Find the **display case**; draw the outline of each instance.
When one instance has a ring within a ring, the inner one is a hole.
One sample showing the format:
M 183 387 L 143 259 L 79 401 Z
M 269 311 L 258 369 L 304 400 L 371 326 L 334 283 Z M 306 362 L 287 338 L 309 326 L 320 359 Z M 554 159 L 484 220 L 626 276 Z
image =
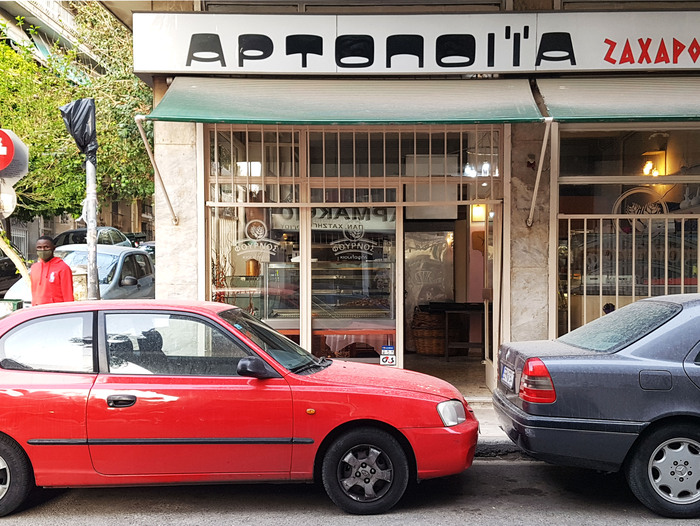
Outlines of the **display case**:
M 363 262 L 322 262 L 312 264 L 312 290 L 313 312 L 317 318 L 386 319 L 394 320 L 394 268 L 393 263 L 382 261 L 365 261 Z
M 312 267 L 312 313 L 315 319 L 380 319 L 391 320 L 395 319 L 394 280 L 394 266 L 392 262 L 378 261 L 367 261 L 363 262 L 313 262 Z M 299 270 L 297 264 L 283 263 L 270 263 L 266 268 L 266 299 L 264 313 L 271 320 L 283 318 L 299 318 Z

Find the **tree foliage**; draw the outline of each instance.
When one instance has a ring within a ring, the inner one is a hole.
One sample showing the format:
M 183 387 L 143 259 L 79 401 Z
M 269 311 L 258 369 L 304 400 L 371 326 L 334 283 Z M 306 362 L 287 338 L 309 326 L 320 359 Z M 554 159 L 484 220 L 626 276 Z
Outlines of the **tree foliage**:
M 9 42 L 6 29 L 0 27 L 0 98 L 0 126 L 14 131 L 29 147 L 29 174 L 15 185 L 19 204 L 14 214 L 18 219 L 29 220 L 37 216 L 50 217 L 66 212 L 77 217 L 81 213 L 85 190 L 84 159 L 64 125 L 59 107 L 79 98 L 94 98 L 96 107 L 98 199 L 100 203 L 145 197 L 153 194 L 152 168 L 134 120 L 134 114 L 150 112 L 152 96 L 150 88 L 132 74 L 132 45 L 130 32 L 96 2 L 71 2 L 78 31 L 78 39 L 74 48 L 67 50 L 54 45 L 49 59 L 43 65 L 36 62 L 28 46 Z M 96 66 L 92 66 L 81 57 L 80 45 L 98 58 Z M 22 18 L 16 22 L 28 35 L 38 30 L 34 27 L 25 27 Z

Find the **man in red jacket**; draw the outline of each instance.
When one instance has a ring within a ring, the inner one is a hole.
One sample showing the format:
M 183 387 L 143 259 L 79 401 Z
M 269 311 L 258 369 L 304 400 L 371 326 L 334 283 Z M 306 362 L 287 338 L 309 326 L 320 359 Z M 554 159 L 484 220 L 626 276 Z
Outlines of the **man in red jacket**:
M 69 266 L 61 259 L 54 256 L 55 245 L 52 238 L 48 236 L 42 236 L 37 240 L 36 249 L 39 260 L 32 265 L 30 275 L 31 281 L 32 305 L 36 305 L 74 300 L 72 272 Z

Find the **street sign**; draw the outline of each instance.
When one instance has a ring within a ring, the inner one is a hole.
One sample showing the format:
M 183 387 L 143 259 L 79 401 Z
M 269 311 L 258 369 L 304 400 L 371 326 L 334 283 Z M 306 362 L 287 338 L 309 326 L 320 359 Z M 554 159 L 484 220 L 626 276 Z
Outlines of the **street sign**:
M 0 219 L 6 219 L 12 214 L 16 207 L 17 201 L 16 193 L 13 187 L 5 184 L 0 179 Z
M 11 187 L 13 185 L 28 173 L 28 147 L 11 130 L 5 129 L 0 129 L 0 178 Z
M 3 170 L 9 166 L 14 157 L 14 144 L 11 138 L 4 130 L 0 130 L 0 170 Z

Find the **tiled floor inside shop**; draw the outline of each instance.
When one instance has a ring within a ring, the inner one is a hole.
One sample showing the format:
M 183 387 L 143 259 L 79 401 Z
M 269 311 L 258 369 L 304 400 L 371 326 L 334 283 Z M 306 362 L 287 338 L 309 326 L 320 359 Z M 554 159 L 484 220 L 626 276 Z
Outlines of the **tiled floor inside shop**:
M 404 368 L 421 372 L 443 379 L 457 387 L 465 396 L 468 400 L 491 399 L 491 392 L 486 385 L 485 378 L 485 367 L 482 363 L 481 356 L 477 353 L 472 352 L 468 355 L 451 356 L 447 361 L 444 356 L 429 355 L 407 352 L 404 356 Z

